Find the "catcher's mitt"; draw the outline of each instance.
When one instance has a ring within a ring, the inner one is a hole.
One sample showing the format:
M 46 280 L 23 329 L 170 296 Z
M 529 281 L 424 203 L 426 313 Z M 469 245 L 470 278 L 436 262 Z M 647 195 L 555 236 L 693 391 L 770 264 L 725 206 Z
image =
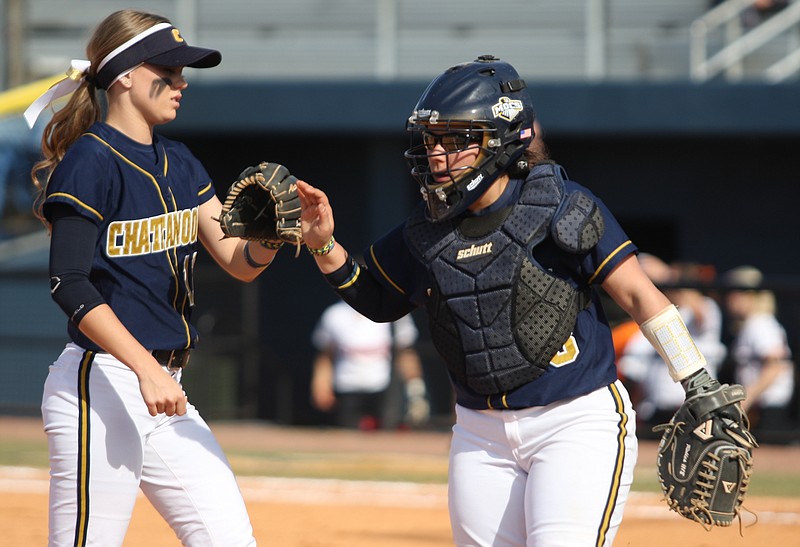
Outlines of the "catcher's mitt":
M 753 466 L 752 451 L 758 445 L 749 430 L 749 423 L 740 403 L 746 397 L 742 385 L 721 385 L 713 379 L 708 385 L 707 390 L 693 394 L 689 392 L 686 399 L 669 423 L 654 427 L 654 431 L 664 431 L 658 449 L 657 467 L 658 477 L 665 497 L 671 509 L 689 519 L 697 521 L 708 530 L 715 526 L 730 526 L 735 518 L 740 516 L 740 509 L 747 490 Z
M 258 165 L 246 168 L 228 190 L 219 220 L 222 231 L 226 236 L 258 241 L 266 241 L 274 245 L 283 242 L 291 243 L 299 248 L 303 241 L 300 223 L 301 209 L 296 185 L 297 179 L 289 173 L 287 168 L 279 164 L 263 162 Z

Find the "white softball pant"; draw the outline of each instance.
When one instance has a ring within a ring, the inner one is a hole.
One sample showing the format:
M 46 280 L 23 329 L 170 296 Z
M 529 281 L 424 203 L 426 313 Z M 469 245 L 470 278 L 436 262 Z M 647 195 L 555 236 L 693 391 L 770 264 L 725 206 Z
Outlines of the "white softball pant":
M 183 545 L 227 547 L 255 546 L 252 527 L 237 483 L 224 454 L 207 425 L 193 406 L 189 404 L 185 416 L 150 415 L 141 395 L 136 374 L 109 354 L 92 354 L 73 344 L 69 344 L 51 368 L 45 383 L 42 406 L 44 426 L 48 438 L 50 462 L 49 546 L 122 546 L 139 488 L 174 530 Z
M 623 510 L 631 486 L 637 454 L 634 413 L 627 392 L 619 381 L 587 395 L 541 407 L 533 407 L 521 410 L 472 410 L 458 406 L 450 454 L 449 483 L 449 509 L 454 541 L 458 546 L 504 547 L 508 546 L 563 547 L 611 546 L 621 521 Z

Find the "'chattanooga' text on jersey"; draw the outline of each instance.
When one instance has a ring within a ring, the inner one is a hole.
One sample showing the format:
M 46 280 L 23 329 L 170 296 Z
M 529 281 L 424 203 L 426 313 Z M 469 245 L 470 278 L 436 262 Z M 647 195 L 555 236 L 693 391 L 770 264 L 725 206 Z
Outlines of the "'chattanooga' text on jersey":
M 195 207 L 146 218 L 111 222 L 107 230 L 106 253 L 108 257 L 134 256 L 160 252 L 196 242 L 198 231 L 198 216 L 199 208 Z

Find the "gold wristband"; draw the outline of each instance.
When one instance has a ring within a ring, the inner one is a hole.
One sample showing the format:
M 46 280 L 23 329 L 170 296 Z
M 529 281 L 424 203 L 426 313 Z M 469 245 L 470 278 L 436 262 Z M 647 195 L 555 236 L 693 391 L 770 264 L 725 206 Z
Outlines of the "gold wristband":
M 333 249 L 335 245 L 335 240 L 332 235 L 330 239 L 326 245 L 321 248 L 312 248 L 307 245 L 305 246 L 311 255 L 318 256 L 324 256 L 330 253 Z

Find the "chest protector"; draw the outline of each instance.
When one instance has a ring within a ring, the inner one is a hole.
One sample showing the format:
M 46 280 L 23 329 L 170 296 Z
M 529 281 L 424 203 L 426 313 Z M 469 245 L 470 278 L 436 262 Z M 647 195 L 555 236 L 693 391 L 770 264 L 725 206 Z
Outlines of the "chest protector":
M 604 230 L 602 214 L 593 199 L 583 192 L 565 193 L 563 169 L 555 164 L 537 165 L 524 183 L 520 199 L 513 206 L 487 215 L 434 224 L 426 219 L 424 205 L 414 211 L 406 227 L 406 240 L 415 255 L 427 265 L 432 278 L 430 297 L 427 304 L 432 340 L 453 375 L 478 393 L 488 395 L 510 391 L 539 377 L 570 336 L 578 314 L 590 301 L 590 288 L 580 290 L 541 267 L 532 256 L 532 249 L 550 236 L 563 251 L 584 254 L 596 245 Z

